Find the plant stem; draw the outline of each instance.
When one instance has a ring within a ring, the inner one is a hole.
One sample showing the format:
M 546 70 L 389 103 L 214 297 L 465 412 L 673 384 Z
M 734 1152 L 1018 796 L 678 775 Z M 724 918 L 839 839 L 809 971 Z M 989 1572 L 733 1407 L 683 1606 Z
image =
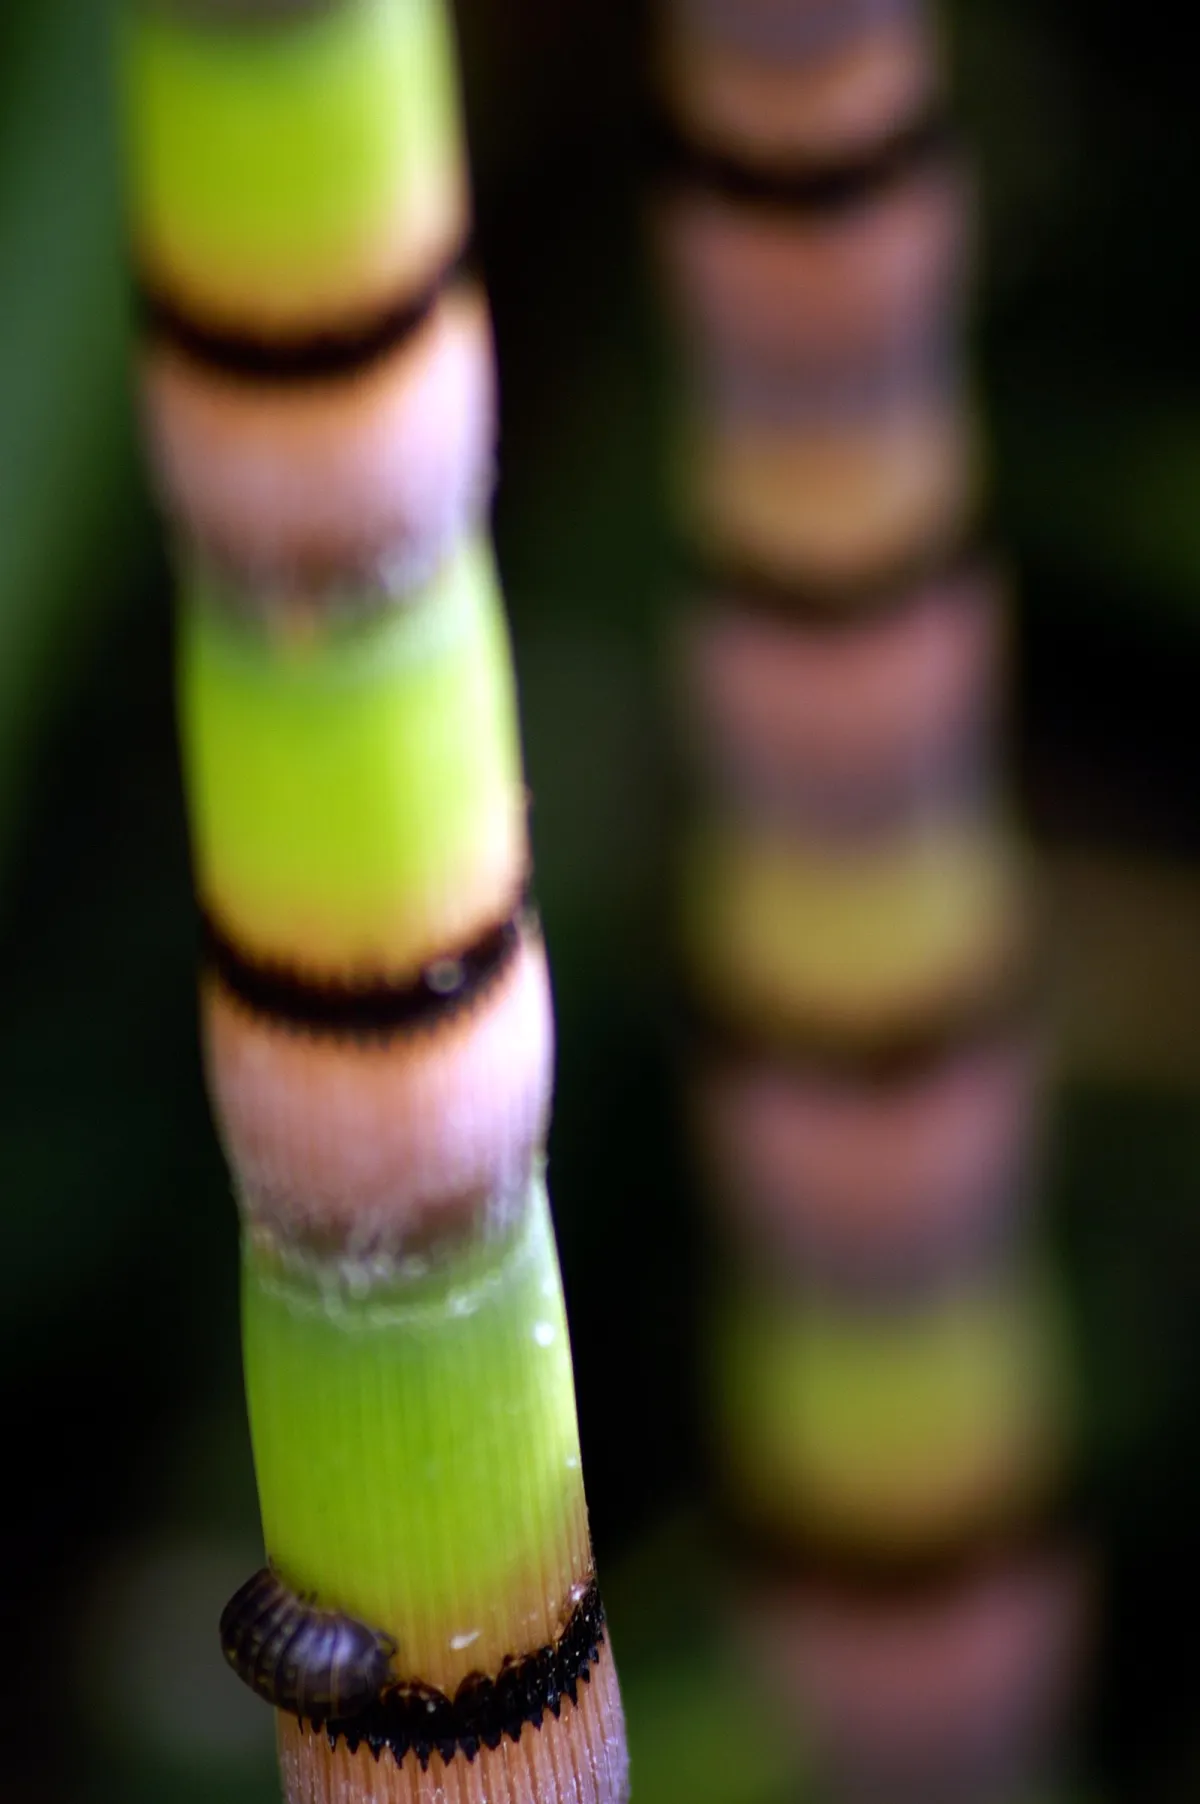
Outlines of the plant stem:
M 487 308 L 461 264 L 470 220 L 450 24 L 443 0 L 130 0 L 125 46 L 132 234 L 147 323 L 141 374 L 154 474 L 174 529 L 179 575 L 179 697 L 195 876 L 204 925 L 203 1022 L 210 1088 L 242 1215 L 245 1379 L 270 1575 L 237 1595 L 222 1624 L 227 1657 L 277 1707 L 284 1788 L 292 1801 L 440 1798 L 617 1804 L 628 1786 L 620 1702 L 591 1559 L 567 1328 L 543 1172 L 553 1032 L 544 950 L 527 898 L 529 847 L 511 654 L 485 523 L 495 427 Z
M 1004 584 L 977 542 L 983 465 L 961 341 L 971 227 L 970 184 L 946 126 L 941 57 L 925 7 L 797 0 L 662 0 L 660 257 L 680 335 L 682 391 L 675 506 L 693 577 L 676 635 L 689 789 L 679 894 L 688 988 L 704 1026 L 691 1056 L 692 1112 L 724 1260 L 712 1332 L 713 1435 L 722 1501 L 742 1551 L 737 1619 L 808 1763 L 835 1797 L 988 1797 L 1036 1772 L 1071 1687 L 1085 1589 L 1080 1563 L 1054 1540 L 1072 1438 L 1059 1308 L 1031 1251 L 1029 1204 L 1036 1177 L 1038 1038 L 1028 1019 L 1032 907 L 1000 775 Z

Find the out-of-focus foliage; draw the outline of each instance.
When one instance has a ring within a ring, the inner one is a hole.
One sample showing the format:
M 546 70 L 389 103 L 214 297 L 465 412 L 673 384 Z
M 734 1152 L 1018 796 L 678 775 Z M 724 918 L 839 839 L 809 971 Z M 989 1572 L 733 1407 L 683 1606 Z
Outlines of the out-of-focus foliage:
M 145 521 L 131 423 L 126 310 L 112 90 L 102 77 L 109 60 L 109 13 L 97 0 L 7 8 L 0 62 L 0 872 L 16 815 L 25 798 L 46 716 L 84 665 L 105 612 L 132 580 Z
M 191 912 L 172 721 L 167 583 L 133 450 L 106 0 L 6 0 L 0 19 L 0 1161 L 5 1418 L 19 1634 L 5 1693 L 23 1731 L 7 1778 L 36 1774 L 38 1799 L 272 1797 L 268 1722 L 242 1729 L 210 1629 L 228 1572 L 254 1558 L 256 1528 L 237 1362 L 235 1220 L 202 1099 L 193 1010 Z M 637 21 L 602 0 L 465 0 L 460 9 L 484 264 L 495 306 L 505 404 L 499 529 L 521 674 L 540 881 L 559 1004 L 559 1091 L 552 1156 L 593 1512 L 626 1677 L 639 1801 L 764 1801 L 784 1788 L 768 1742 L 731 1768 L 720 1763 L 722 1713 L 736 1693 L 702 1599 L 708 1570 L 692 1543 L 668 1561 L 662 1525 L 701 1494 L 693 1348 L 700 1233 L 674 1126 L 665 996 L 663 711 L 658 652 L 670 568 L 660 502 L 662 380 L 639 243 Z M 1200 856 L 1195 707 L 1200 670 L 1200 395 L 1197 391 L 1200 262 L 1188 224 L 1200 154 L 1187 60 L 1167 36 L 1138 35 L 1117 0 L 986 0 L 955 15 L 965 124 L 983 146 L 986 237 L 980 373 L 993 427 L 1001 528 L 1022 577 L 1020 751 L 1029 811 L 1046 839 L 1185 865 Z M 1182 1056 L 1171 1074 L 1078 1089 L 1063 1117 L 1054 1223 L 1083 1326 L 1098 1516 L 1114 1569 L 1098 1714 L 1101 1770 L 1125 1796 L 1174 1795 L 1195 1752 L 1195 1522 L 1200 1519 L 1200 1073 Z M 1144 908 L 1115 926 L 1105 962 L 1117 965 L 1157 924 Z

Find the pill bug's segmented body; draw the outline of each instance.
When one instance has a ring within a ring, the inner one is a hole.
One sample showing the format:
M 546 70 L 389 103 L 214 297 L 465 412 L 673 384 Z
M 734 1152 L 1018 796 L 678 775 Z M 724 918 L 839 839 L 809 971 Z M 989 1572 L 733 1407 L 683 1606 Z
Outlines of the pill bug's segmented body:
M 221 1646 L 229 1663 L 242 1679 L 265 1700 L 315 1724 L 360 1715 L 380 1694 L 388 1682 L 395 1646 L 393 1639 L 339 1612 L 325 1610 L 290 1591 L 270 1568 L 265 1568 L 238 1590 L 223 1612 L 220 1623 Z
M 660 0 L 657 252 L 679 337 L 683 400 L 673 492 L 686 572 L 673 632 L 675 702 L 689 784 L 681 890 L 683 954 L 695 1020 L 689 1080 L 700 1175 L 727 1249 L 712 1360 L 721 1492 L 741 1558 L 741 1625 L 830 1796 L 994 1796 L 1038 1764 L 1069 1689 L 1086 1597 L 1081 1562 L 1055 1535 L 1069 1444 L 1057 1309 L 1028 1262 L 1029 1203 L 1038 1179 L 1040 1043 L 1028 1006 L 1032 983 L 1024 873 L 1006 826 L 1000 750 L 1007 631 L 1004 574 L 981 537 L 982 471 L 961 339 L 972 252 L 971 181 L 948 123 L 939 46 L 922 0 Z
M 221 1639 L 234 1670 L 276 1707 L 286 1795 L 309 1804 L 477 1793 L 503 1804 L 559 1798 L 570 1774 L 571 1804 L 616 1804 L 627 1788 L 621 1705 L 592 1566 L 566 1322 L 543 1172 L 554 1037 L 545 951 L 529 892 L 527 807 L 507 628 L 485 521 L 494 465 L 495 398 L 488 310 L 469 260 L 470 212 L 451 29 L 444 0 L 126 0 L 125 58 L 131 235 L 142 316 L 141 391 L 151 470 L 173 533 L 179 589 L 179 709 L 203 947 L 201 1010 L 209 1088 L 243 1219 L 243 1341 L 249 1414 L 269 1566 L 226 1611 Z

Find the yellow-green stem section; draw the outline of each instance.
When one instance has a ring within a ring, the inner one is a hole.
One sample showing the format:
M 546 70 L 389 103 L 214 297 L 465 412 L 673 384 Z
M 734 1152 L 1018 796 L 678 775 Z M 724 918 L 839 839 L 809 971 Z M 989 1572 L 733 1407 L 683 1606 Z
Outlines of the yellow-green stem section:
M 885 1545 L 961 1528 L 957 1517 L 992 1519 L 1042 1493 L 1049 1475 L 1059 1470 L 1066 1455 L 1068 1374 L 1060 1313 L 1044 1282 L 1019 1272 L 914 1308 L 845 1307 L 745 1284 L 724 1308 L 717 1348 L 720 1435 L 729 1484 L 753 1512 L 778 1529 L 822 1528 Z
M 552 1579 L 567 1524 L 581 1508 L 581 1477 L 570 1349 L 547 1197 L 536 1179 L 517 1223 L 498 1241 L 484 1240 L 441 1270 L 357 1295 L 334 1280 L 289 1272 L 249 1244 L 244 1258 L 243 1307 L 245 1373 L 266 1548 L 290 1586 L 391 1632 L 399 1642 L 401 1671 L 406 1647 L 505 1641 L 495 1626 L 518 1591 L 532 1588 L 545 1604 L 539 1572 Z
M 1009 968 L 1025 924 L 1020 864 L 1005 834 L 994 826 L 952 820 L 913 827 L 902 836 L 857 844 L 807 845 L 782 832 L 722 821 L 708 824 L 693 836 L 685 864 L 682 918 L 684 942 L 696 983 L 722 1013 L 769 1031 L 820 1029 L 870 1032 L 891 1019 L 984 989 Z
M 132 222 L 136 241 L 153 274 L 203 311 L 252 314 L 257 297 L 273 315 L 283 306 L 301 308 L 308 289 L 323 304 L 337 304 L 338 271 L 344 273 L 344 303 L 354 306 L 357 283 L 387 262 L 379 246 L 414 241 L 462 181 L 460 124 L 451 30 L 444 0 L 343 0 L 293 19 L 200 21 L 146 4 L 129 10 L 126 66 Z
M 495 872 L 508 869 L 514 834 L 523 843 L 524 789 L 509 641 L 490 552 L 483 544 L 466 548 L 412 601 L 387 608 L 362 627 L 289 650 L 233 614 L 198 577 L 184 589 L 179 638 L 180 711 L 198 891 L 204 904 L 250 950 L 299 965 L 371 972 L 400 970 L 454 945 L 439 944 L 441 928 Z M 504 912 L 515 896 L 482 894 L 477 910 Z

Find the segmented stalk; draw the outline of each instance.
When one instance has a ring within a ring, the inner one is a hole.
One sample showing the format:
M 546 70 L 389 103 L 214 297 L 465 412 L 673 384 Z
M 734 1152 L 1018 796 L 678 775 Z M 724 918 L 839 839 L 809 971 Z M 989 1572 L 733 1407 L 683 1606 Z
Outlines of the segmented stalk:
M 130 0 L 124 28 L 131 234 L 144 323 L 140 374 L 151 465 L 172 530 L 179 589 L 178 701 L 204 953 L 200 1000 L 210 1089 L 242 1216 L 245 1381 L 270 1575 L 239 1592 L 221 1626 L 228 1659 L 278 1710 L 280 1760 L 288 1799 L 618 1800 L 627 1790 L 621 1710 L 588 1537 L 567 1328 L 543 1169 L 553 1056 L 544 943 L 532 908 L 525 796 L 509 641 L 486 525 L 494 449 L 494 384 L 486 303 L 468 266 L 469 202 L 450 23 L 442 0 Z
M 740 1616 L 767 1678 L 836 1797 L 994 1797 L 1038 1771 L 1071 1681 L 1082 1618 L 1080 1563 L 1055 1533 L 1068 1471 L 1069 1411 L 1059 1307 L 1031 1252 L 1028 1205 L 1038 1177 L 1040 1043 L 1030 1015 L 1031 939 L 1027 876 L 1007 820 L 1000 752 L 1006 651 L 1006 583 L 981 534 L 982 460 L 961 338 L 971 259 L 971 182 L 948 117 L 938 41 L 919 0 L 662 0 L 658 46 L 660 259 L 681 337 L 683 387 L 673 492 L 690 578 L 675 624 L 675 672 L 690 791 L 681 880 L 681 944 L 700 1027 L 689 1082 L 701 1172 L 729 1260 L 714 1311 L 712 1390 L 722 1500 L 743 1554 Z

